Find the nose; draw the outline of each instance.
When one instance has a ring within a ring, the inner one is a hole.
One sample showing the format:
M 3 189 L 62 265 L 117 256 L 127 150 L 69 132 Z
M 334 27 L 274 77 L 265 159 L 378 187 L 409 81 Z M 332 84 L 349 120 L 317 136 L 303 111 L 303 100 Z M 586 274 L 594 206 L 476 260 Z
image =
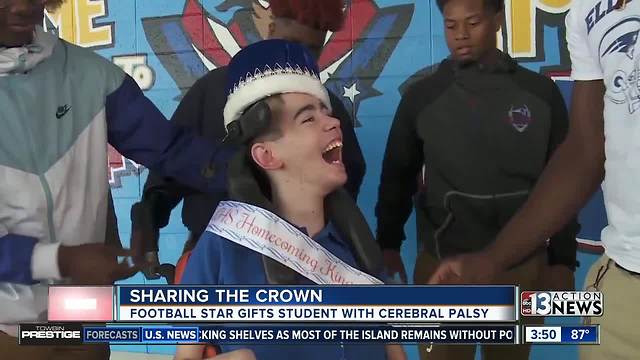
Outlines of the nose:
M 15 15 L 25 16 L 29 16 L 34 12 L 35 8 L 35 3 L 38 1 L 28 0 L 15 0 L 10 2 L 11 6 L 9 7 L 9 11 Z
M 465 40 L 469 38 L 469 32 L 466 24 L 463 23 L 456 27 L 455 38 L 457 40 Z
M 330 115 L 325 115 L 323 116 L 324 120 L 324 127 L 325 131 L 331 131 L 335 129 L 340 129 L 340 120 Z
M 15 0 L 11 2 L 10 10 L 13 14 L 18 15 L 25 16 L 29 16 L 33 14 L 38 6 L 43 6 L 44 2 L 41 0 Z

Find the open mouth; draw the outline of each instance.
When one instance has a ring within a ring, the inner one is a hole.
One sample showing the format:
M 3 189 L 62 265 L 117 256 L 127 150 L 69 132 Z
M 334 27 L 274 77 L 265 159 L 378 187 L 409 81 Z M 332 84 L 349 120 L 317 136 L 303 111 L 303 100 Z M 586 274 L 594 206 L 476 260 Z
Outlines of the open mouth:
M 323 150 L 322 155 L 323 159 L 328 163 L 332 165 L 342 165 L 342 145 L 343 147 L 342 141 L 338 140 L 334 140 Z

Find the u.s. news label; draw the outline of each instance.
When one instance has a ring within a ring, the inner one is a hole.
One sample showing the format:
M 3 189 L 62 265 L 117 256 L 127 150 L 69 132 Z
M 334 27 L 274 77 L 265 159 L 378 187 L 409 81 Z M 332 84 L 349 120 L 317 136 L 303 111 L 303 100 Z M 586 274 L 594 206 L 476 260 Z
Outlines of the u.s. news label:
M 599 292 L 571 291 L 549 292 L 543 292 L 523 291 L 521 294 L 521 314 L 524 316 L 576 316 L 598 317 L 603 315 L 603 294 Z

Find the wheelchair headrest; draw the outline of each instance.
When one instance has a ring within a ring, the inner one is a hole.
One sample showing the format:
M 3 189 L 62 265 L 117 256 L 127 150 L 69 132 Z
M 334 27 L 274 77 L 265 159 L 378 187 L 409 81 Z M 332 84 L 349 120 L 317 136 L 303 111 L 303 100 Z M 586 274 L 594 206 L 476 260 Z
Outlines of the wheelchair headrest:
M 246 110 L 244 114 L 238 119 L 227 125 L 227 136 L 225 141 L 228 141 L 240 145 L 247 144 L 268 129 L 271 123 L 271 119 L 272 115 L 271 110 L 266 100 L 261 100 L 256 103 Z

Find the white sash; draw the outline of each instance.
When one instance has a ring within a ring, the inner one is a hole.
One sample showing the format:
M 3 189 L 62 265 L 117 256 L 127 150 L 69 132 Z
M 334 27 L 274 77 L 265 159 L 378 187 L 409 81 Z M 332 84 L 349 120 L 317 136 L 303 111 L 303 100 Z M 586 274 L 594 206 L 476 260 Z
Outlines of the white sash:
M 264 209 L 244 203 L 231 201 L 222 201 L 218 206 L 206 230 L 245 247 L 269 257 L 292 269 L 301 275 L 318 284 L 325 285 L 368 284 L 383 284 L 380 280 L 348 265 L 328 251 L 312 239 L 290 224 L 276 215 Z

